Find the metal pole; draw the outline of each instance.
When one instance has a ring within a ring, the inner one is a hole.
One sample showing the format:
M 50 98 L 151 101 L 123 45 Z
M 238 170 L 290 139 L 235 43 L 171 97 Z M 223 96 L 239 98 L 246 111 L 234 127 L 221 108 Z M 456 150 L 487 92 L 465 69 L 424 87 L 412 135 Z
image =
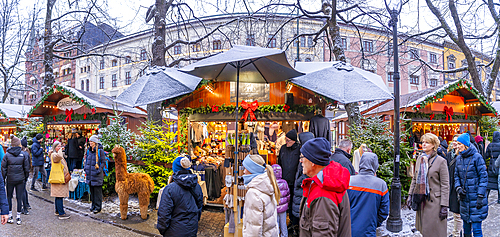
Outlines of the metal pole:
M 297 53 L 296 51 L 297 55 L 296 62 L 300 61 L 300 37 L 298 37 L 296 42 L 297 42 L 296 49 L 297 47 Z M 297 36 L 299 36 L 299 18 L 297 18 L 297 33 L 296 31 Z M 299 16 L 299 9 L 297 9 L 297 16 Z
M 235 152 L 234 150 L 235 155 L 234 164 L 234 173 L 233 198 L 233 203 L 234 219 L 235 227 L 236 225 L 234 236 L 237 237 L 238 235 L 238 204 L 237 200 L 238 190 L 238 125 L 239 117 L 238 119 L 239 97 L 239 77 L 241 65 L 240 61 L 239 63 L 238 61 L 236 67 L 237 71 L 236 92 L 236 96 L 235 119 Z
M 400 81 L 398 56 L 398 47 L 397 24 L 398 11 L 394 9 L 390 12 L 391 18 L 389 25 L 393 27 L 393 46 L 394 68 L 394 73 L 393 77 L 394 81 L 394 152 L 394 172 L 391 185 L 390 202 L 390 213 L 387 222 L 387 229 L 392 232 L 399 232 L 402 230 L 401 207 L 401 185 L 399 176 L 400 168 L 400 108 Z

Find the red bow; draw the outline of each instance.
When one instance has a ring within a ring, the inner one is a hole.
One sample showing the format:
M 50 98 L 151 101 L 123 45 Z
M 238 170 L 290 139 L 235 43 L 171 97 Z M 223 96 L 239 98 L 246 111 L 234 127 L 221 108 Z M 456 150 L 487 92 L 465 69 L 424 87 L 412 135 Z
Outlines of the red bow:
M 290 108 L 290 106 L 285 104 L 283 107 L 283 109 L 286 111 L 284 112 L 288 112 Z
M 219 106 L 214 106 L 210 109 L 212 109 L 212 112 L 219 112 Z
M 246 101 L 242 101 L 241 105 L 243 109 L 245 109 L 246 110 L 241 119 L 247 121 L 249 115 L 250 117 L 250 121 L 257 120 L 255 115 L 254 112 L 258 107 L 258 102 L 256 99 L 255 101 L 251 103 L 247 103 Z
M 430 120 L 433 120 L 435 115 L 433 114 L 430 115 Z
M 444 106 L 444 112 L 443 112 L 446 116 L 446 121 L 449 122 L 447 121 L 452 121 L 453 109 L 454 108 L 450 107 Z
M 94 108 L 91 109 L 92 114 L 95 114 L 96 113 L 96 109 Z
M 84 114 L 83 117 L 85 120 L 87 118 L 87 114 Z
M 70 110 L 66 109 L 65 112 L 66 116 L 65 121 L 67 122 L 71 122 L 72 120 L 71 115 L 73 114 L 74 110 L 72 109 Z

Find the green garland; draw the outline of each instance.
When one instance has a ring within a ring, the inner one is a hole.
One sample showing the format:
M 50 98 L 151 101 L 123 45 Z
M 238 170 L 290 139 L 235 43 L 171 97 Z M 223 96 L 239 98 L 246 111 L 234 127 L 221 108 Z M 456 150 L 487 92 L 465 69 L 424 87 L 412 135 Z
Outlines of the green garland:
M 429 104 L 433 103 L 437 101 L 452 92 L 459 89 L 464 88 L 471 92 L 475 96 L 478 98 L 479 102 L 484 106 L 491 111 L 497 116 L 497 112 L 495 108 L 489 104 L 488 100 L 476 89 L 470 83 L 465 80 L 461 79 L 454 83 L 449 84 L 449 86 L 440 90 L 439 90 L 432 94 L 428 96 L 421 102 L 413 107 L 413 110 L 419 111 Z
M 35 110 L 39 107 L 42 106 L 46 99 L 51 95 L 57 92 L 59 92 L 63 94 L 63 95 L 67 95 L 73 100 L 77 102 L 81 105 L 83 105 L 89 108 L 90 109 L 94 109 L 96 108 L 85 99 L 77 96 L 74 93 L 59 85 L 54 85 L 38 102 L 37 104 L 33 106 L 33 107 L 28 114 L 29 118 Z
M 1 110 L 0 111 L 0 116 L 6 118 L 8 118 L 6 114 Z
M 413 119 L 430 119 L 431 115 L 435 115 L 434 116 L 432 120 L 446 120 L 446 114 L 439 114 L 427 113 L 417 112 L 415 113 L 406 113 L 406 118 Z M 452 115 L 452 121 L 449 122 L 453 122 L 453 120 L 467 120 L 473 122 L 479 121 L 480 120 L 482 116 L 477 116 L 469 115 L 466 119 L 465 115 Z
M 73 114 L 71 115 L 72 121 L 93 121 L 97 120 L 101 122 L 101 127 L 105 127 L 107 124 L 107 114 L 105 113 L 99 113 L 93 114 L 89 113 L 85 115 L 83 114 Z M 50 116 L 45 116 L 43 120 L 44 125 L 49 123 L 47 122 L 60 122 L 65 120 L 67 115 L 63 114 L 58 114 L 60 115 Z
M 277 105 L 262 105 L 257 108 L 254 112 L 268 113 L 270 112 L 287 113 L 291 113 L 295 112 L 301 114 L 311 113 L 317 110 L 322 109 L 317 105 L 293 105 L 289 107 L 287 112 L 285 104 L 279 104 Z M 235 110 L 235 105 L 228 105 L 222 104 L 224 105 L 215 106 L 217 105 L 211 106 L 212 105 L 201 106 L 197 108 L 193 108 L 187 107 L 179 111 L 179 114 L 187 114 L 188 116 L 192 114 L 201 114 L 218 113 L 222 112 L 232 114 Z M 239 106 L 238 113 L 242 113 L 246 110 Z
M 188 121 L 187 123 L 188 117 L 189 115 L 185 113 L 181 113 L 183 114 L 179 114 L 179 118 L 178 137 L 178 141 L 182 144 L 181 146 L 180 153 L 187 153 L 187 149 L 188 143 L 187 139 L 188 129 Z

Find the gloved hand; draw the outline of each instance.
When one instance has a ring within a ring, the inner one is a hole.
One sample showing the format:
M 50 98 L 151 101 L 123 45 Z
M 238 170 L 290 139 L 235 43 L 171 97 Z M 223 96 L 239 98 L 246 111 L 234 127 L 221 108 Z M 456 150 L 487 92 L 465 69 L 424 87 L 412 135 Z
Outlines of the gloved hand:
M 481 209 L 484 205 L 483 206 L 483 201 L 484 197 L 480 195 L 478 195 L 476 203 L 476 207 L 477 209 Z
M 441 209 L 439 215 L 440 220 L 443 220 L 447 218 L 448 214 L 448 208 L 444 206 L 441 206 Z
M 459 202 L 461 200 L 465 200 L 466 194 L 465 190 L 462 189 L 462 187 L 457 187 L 456 189 Z

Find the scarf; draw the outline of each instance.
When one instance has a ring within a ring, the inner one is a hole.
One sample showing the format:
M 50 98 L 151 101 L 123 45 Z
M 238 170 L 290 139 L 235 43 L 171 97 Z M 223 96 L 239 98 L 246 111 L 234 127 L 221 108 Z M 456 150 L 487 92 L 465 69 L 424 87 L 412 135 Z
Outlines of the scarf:
M 428 155 L 424 153 L 417 159 L 420 159 L 420 165 L 417 167 L 415 185 L 413 191 L 411 208 L 416 211 L 420 210 L 424 203 L 425 199 L 429 197 L 429 185 L 428 181 L 429 157 Z
M 264 173 L 266 168 L 262 165 L 260 165 L 255 162 L 247 155 L 247 156 L 243 161 L 243 166 L 252 174 L 244 175 L 242 176 L 244 180 L 244 184 L 245 186 L 249 184 L 253 178 L 254 178 L 259 175 Z

